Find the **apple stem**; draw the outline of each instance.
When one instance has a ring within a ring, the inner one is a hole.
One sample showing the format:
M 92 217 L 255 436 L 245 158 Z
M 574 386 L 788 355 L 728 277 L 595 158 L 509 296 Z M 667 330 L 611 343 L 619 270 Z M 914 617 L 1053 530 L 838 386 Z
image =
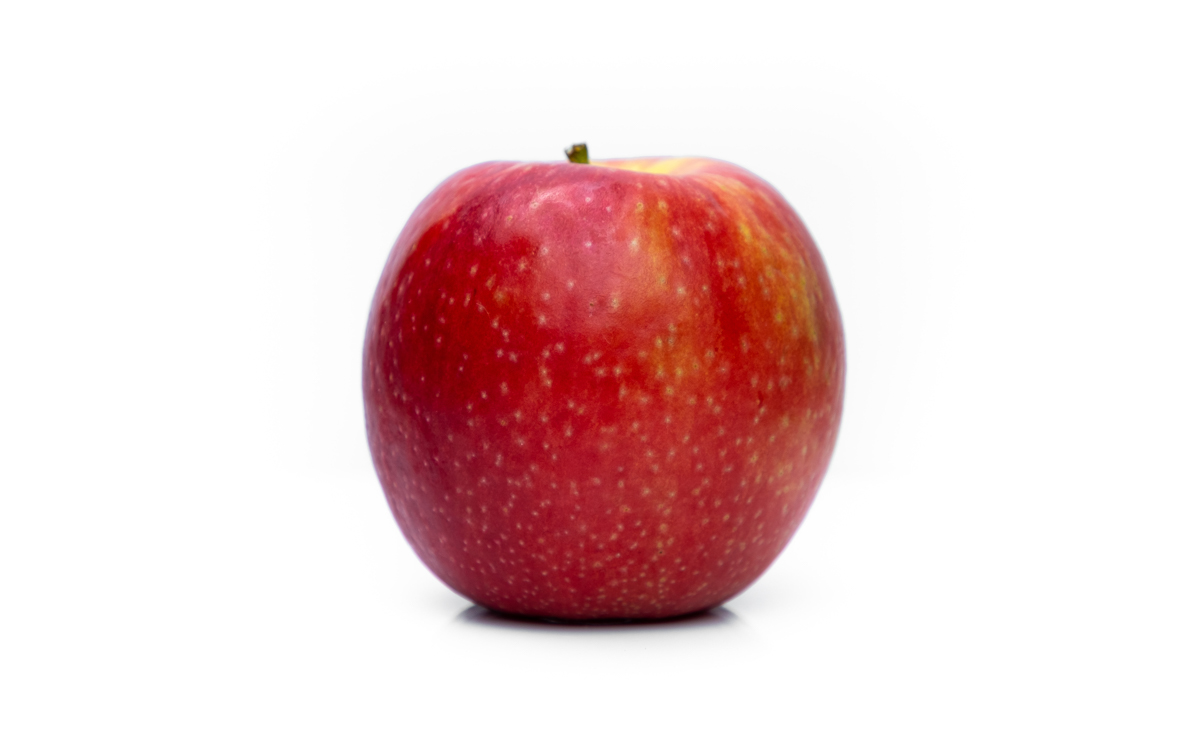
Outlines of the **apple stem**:
M 588 152 L 586 143 L 578 143 L 565 150 L 569 163 L 589 164 Z

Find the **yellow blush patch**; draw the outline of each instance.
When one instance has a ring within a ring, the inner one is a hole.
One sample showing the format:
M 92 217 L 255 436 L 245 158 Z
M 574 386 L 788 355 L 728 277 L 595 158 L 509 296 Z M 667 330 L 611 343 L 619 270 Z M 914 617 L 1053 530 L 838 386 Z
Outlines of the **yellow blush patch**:
M 613 160 L 592 162 L 593 165 L 650 174 L 671 175 L 681 175 L 690 174 L 704 169 L 710 164 L 710 160 L 694 158 L 648 158 L 644 159 Z

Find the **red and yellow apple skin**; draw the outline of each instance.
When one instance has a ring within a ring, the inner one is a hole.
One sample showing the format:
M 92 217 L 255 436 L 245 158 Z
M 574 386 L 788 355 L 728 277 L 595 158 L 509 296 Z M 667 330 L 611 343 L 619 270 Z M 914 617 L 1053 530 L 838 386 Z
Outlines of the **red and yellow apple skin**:
M 773 562 L 802 522 L 830 461 L 842 411 L 845 365 L 843 329 L 826 268 L 805 226 L 781 196 L 762 180 L 730 164 L 706 159 L 645 159 L 592 163 L 485 163 L 459 172 L 440 185 L 414 212 L 389 256 L 372 305 L 365 342 L 364 381 L 367 432 L 374 463 L 395 519 L 420 558 L 449 587 L 482 606 L 511 614 L 571 620 L 666 618 L 713 608 L 745 589 Z

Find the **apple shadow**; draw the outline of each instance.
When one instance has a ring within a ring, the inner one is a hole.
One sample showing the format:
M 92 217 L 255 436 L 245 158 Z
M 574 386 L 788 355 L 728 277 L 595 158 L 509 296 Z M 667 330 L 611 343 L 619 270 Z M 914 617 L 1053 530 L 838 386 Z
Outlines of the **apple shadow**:
M 471 605 L 456 616 L 454 622 L 471 626 L 513 630 L 538 631 L 554 631 L 566 633 L 634 631 L 642 632 L 649 631 L 717 628 L 734 626 L 741 622 L 738 616 L 723 606 L 700 612 L 661 620 L 625 620 L 569 621 L 525 617 L 499 612 L 477 605 Z

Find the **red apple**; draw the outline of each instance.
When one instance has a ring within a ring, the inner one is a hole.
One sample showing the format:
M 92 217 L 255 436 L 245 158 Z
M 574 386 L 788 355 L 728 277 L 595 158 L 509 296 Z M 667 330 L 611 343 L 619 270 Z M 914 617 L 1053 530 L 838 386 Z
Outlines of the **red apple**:
M 701 611 L 726 601 L 750 585 L 781 552 L 805 516 L 831 458 L 842 410 L 845 367 L 843 329 L 827 271 L 812 239 L 794 210 L 764 181 L 730 163 L 685 157 L 578 163 L 484 163 L 453 175 L 420 204 L 392 249 L 372 304 L 365 343 L 364 386 L 368 438 L 378 476 L 400 527 L 424 563 L 451 588 L 482 606 L 507 613 L 556 619 L 663 618 Z

